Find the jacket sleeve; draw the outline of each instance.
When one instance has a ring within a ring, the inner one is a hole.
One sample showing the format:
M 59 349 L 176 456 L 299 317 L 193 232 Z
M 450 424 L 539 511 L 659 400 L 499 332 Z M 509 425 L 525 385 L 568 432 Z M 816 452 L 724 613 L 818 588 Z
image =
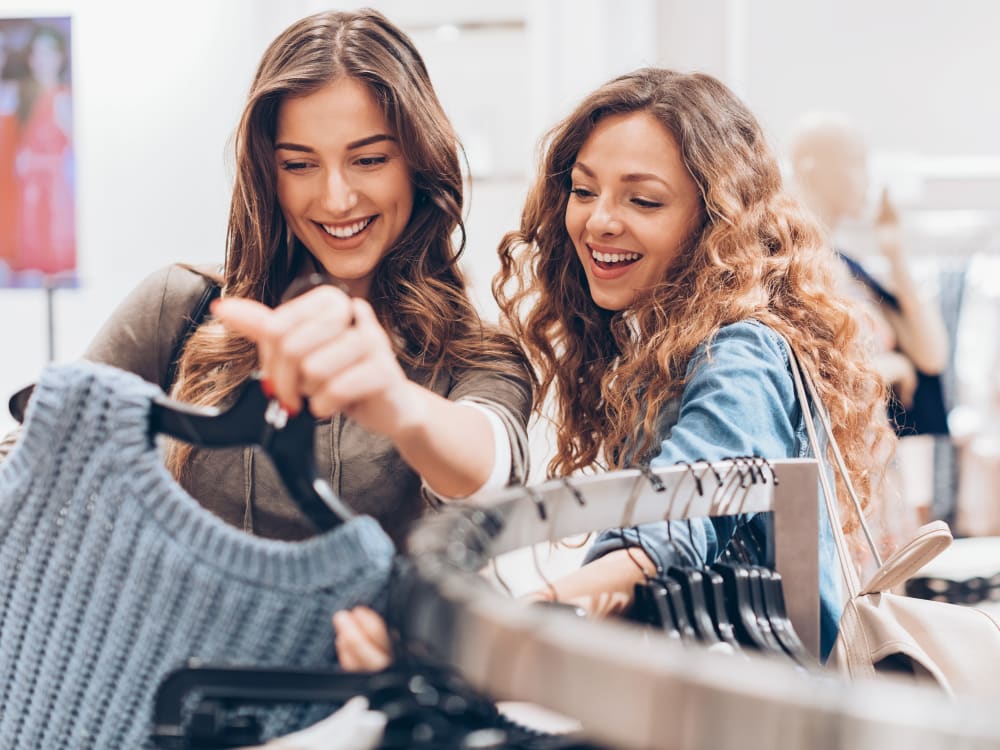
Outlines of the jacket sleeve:
M 785 350 L 775 334 L 762 324 L 748 321 L 723 327 L 708 347 L 699 347 L 688 366 L 688 380 L 682 393 L 678 420 L 661 441 L 659 454 L 652 461 L 652 467 L 666 467 L 681 461 L 720 460 L 730 457 L 755 455 L 770 459 L 790 458 L 796 456 L 796 429 L 799 410 Z M 665 567 L 672 564 L 699 565 L 715 561 L 728 543 L 741 520 L 750 522 L 752 517 L 727 516 L 722 517 L 644 524 L 632 529 L 604 531 L 597 539 L 585 559 L 590 561 L 624 545 L 642 546 L 652 560 Z M 764 519 L 755 519 L 754 525 L 761 525 Z
M 185 328 L 191 311 L 208 284 L 206 278 L 181 266 L 171 265 L 160 269 L 147 277 L 123 300 L 98 332 L 83 355 L 85 359 L 110 365 L 132 372 L 164 389 L 169 386 L 165 381 L 174 345 Z
M 529 470 L 529 458 L 527 426 L 532 404 L 532 392 L 526 364 L 517 375 L 509 374 L 483 368 L 470 369 L 457 379 L 447 397 L 454 401 L 471 401 L 488 408 L 498 415 L 504 426 L 510 441 L 511 453 L 511 471 L 508 484 L 524 484 Z

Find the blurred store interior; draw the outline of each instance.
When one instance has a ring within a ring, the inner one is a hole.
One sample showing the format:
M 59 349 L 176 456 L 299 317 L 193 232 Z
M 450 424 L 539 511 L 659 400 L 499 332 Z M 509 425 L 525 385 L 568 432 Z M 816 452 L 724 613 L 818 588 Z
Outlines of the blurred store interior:
M 434 83 L 464 143 L 469 163 L 468 242 L 464 263 L 483 311 L 495 313 L 489 290 L 499 237 L 516 224 L 540 137 L 584 92 L 618 73 L 647 64 L 708 72 L 721 78 L 750 104 L 781 154 L 794 120 L 807 110 L 843 111 L 861 126 L 870 150 L 870 204 L 886 186 L 900 211 L 908 256 L 929 304 L 941 304 L 954 350 L 944 384 L 952 419 L 952 439 L 935 448 L 935 468 L 919 480 L 933 482 L 934 515 L 954 519 L 958 497 L 977 507 L 955 530 L 971 534 L 1000 534 L 1000 433 L 1000 170 L 1000 97 L 996 96 L 1000 49 L 995 40 L 1000 5 L 990 0 L 879 0 L 698 0 L 507 0 L 501 3 L 428 0 L 420 3 L 386 0 L 371 3 L 410 33 L 427 60 Z M 301 0 L 184 0 L 155 4 L 108 0 L 0 0 L 0 18 L 67 16 L 71 18 L 77 265 L 76 286 L 47 294 L 40 288 L 0 288 L 0 395 L 6 397 L 38 376 L 51 348 L 57 362 L 75 358 L 124 294 L 149 272 L 169 262 L 210 263 L 222 260 L 230 183 L 228 146 L 256 61 L 269 40 L 292 20 L 316 11 L 349 4 Z M 857 221 L 840 238 L 878 274 L 880 265 L 866 222 Z M 5 408 L 0 414 L 0 431 L 14 425 Z

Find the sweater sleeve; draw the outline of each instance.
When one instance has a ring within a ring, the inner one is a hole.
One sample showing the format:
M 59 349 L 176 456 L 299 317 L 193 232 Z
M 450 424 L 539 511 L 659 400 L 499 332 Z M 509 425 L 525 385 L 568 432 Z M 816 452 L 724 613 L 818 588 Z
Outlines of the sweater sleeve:
M 709 345 L 698 349 L 688 365 L 688 379 L 682 393 L 678 420 L 661 441 L 659 454 L 652 461 L 652 467 L 670 466 L 680 461 L 721 460 L 730 457 L 755 455 L 770 459 L 795 457 L 798 406 L 785 351 L 775 334 L 759 322 L 747 321 L 723 327 Z M 586 557 L 590 561 L 624 545 L 641 546 L 653 560 L 664 566 L 673 564 L 698 565 L 715 560 L 733 535 L 742 517 L 728 516 L 711 518 L 644 524 L 635 529 L 605 531 L 599 536 Z

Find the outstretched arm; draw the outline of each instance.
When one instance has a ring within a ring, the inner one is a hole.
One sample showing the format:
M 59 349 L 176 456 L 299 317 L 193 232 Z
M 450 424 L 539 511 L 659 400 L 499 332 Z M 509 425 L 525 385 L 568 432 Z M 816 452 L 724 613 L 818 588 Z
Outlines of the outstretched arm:
M 479 490 L 491 475 L 495 459 L 494 431 L 487 414 L 473 406 L 449 400 L 408 379 L 396 358 L 386 331 L 382 328 L 369 304 L 328 285 L 312 290 L 273 309 L 251 300 L 231 298 L 217 300 L 212 311 L 227 327 L 257 343 L 261 371 L 281 403 L 293 413 L 301 409 L 304 397 L 308 398 L 310 411 L 320 419 L 342 412 L 367 429 L 390 438 L 403 458 L 437 494 L 446 497 L 464 497 Z

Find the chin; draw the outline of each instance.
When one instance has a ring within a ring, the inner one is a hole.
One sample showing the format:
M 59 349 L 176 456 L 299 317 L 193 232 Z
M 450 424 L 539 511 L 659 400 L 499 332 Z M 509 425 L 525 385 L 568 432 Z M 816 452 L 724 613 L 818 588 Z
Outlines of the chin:
M 598 307 L 609 312 L 619 312 L 629 307 L 632 301 L 624 301 L 614 298 L 610 298 L 602 294 L 600 297 L 592 296 L 592 302 Z

